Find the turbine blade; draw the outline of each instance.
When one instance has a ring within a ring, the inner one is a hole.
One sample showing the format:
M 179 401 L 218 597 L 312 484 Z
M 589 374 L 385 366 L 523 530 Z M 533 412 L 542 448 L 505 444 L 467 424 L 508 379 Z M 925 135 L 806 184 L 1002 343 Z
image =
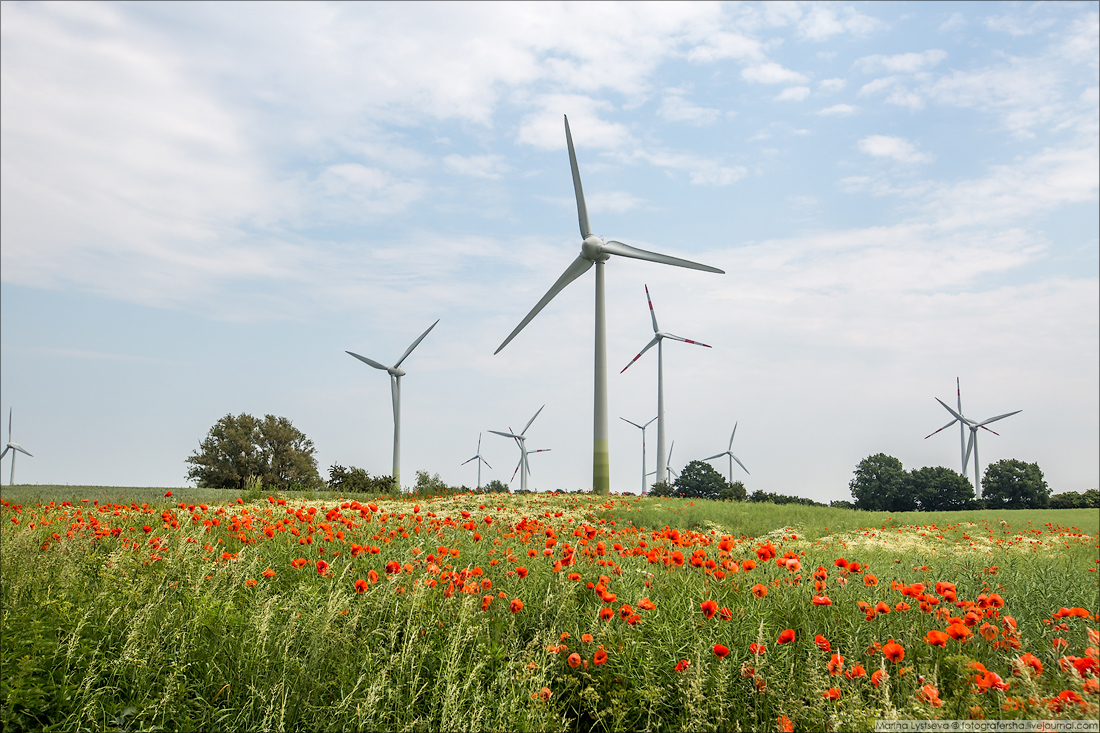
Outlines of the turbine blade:
M 492 468 L 485 459 L 479 456 L 478 456 L 483 463 L 489 468 L 491 469 Z
M 724 456 L 728 454 L 728 450 L 727 452 L 720 453 L 710 457 L 702 459 L 705 461 L 707 461 Z
M 1018 410 L 1013 412 L 1012 412 L 993 417 L 983 421 L 977 424 L 977 427 L 981 427 L 988 424 L 1013 415 L 1017 414 L 1023 410 Z
M 0 459 L 1 459 L 5 456 L 6 456 L 10 449 L 7 445 L 1 453 L 0 451 Z
M 582 255 L 578 256 L 563 273 L 542 298 L 496 350 L 494 354 L 499 353 L 536 315 L 563 289 L 590 269 L 593 263 Z
M 645 285 L 646 296 L 649 307 L 652 323 L 653 330 L 654 334 L 657 334 L 659 330 L 655 315 L 655 312 L 647 285 Z
M 465 465 L 471 461 L 473 461 L 479 458 L 479 456 L 475 456 L 460 464 L 460 466 Z
M 671 339 L 686 343 L 700 346 L 708 348 L 712 348 L 711 346 L 704 343 L 688 339 L 671 334 L 666 332 L 663 336 Z
M 587 239 L 591 234 L 580 176 L 567 116 L 565 116 L 565 127 L 569 157 L 577 204 L 579 224 L 582 239 Z
M 969 425 L 970 421 L 966 420 L 963 416 L 938 398 L 935 398 L 944 408 L 958 420 L 962 421 Z
M 988 428 L 983 425 L 982 426 L 978 426 L 982 429 L 995 435 L 999 436 L 999 433 Z
M 957 418 L 925 437 L 926 439 L 951 426 L 958 422 Z
M 391 398 L 395 424 L 399 423 L 400 417 L 399 413 L 400 405 L 400 382 L 398 377 L 392 375 L 390 376 L 391 384 Z
M 620 373 L 620 374 L 624 372 L 645 353 L 660 341 L 661 336 L 657 335 L 626 365 Z
M 513 474 L 509 481 L 509 484 L 514 480 L 521 466 L 523 461 L 521 456 L 520 462 L 517 466 L 513 473 Z
M 735 425 L 732 432 L 731 431 L 731 436 L 728 447 L 728 451 L 732 449 L 732 444 L 735 436 L 738 423 L 739 422 L 735 421 Z
M 520 435 L 525 435 L 526 431 L 545 407 L 545 403 L 534 415 L 528 422 L 525 427 L 523 431 L 521 431 Z
M 643 426 L 637 424 L 623 417 L 620 417 L 620 419 L 640 429 L 643 429 Z
M 963 461 L 964 467 L 968 462 L 969 457 L 973 449 L 976 438 L 976 430 L 972 428 L 970 438 L 967 443 L 967 447 L 965 453 Z
M 438 323 L 440 319 L 437 319 L 423 334 L 412 343 L 397 362 L 395 363 L 394 368 L 398 368 L 400 365 L 428 334 Z
M 30 453 L 19 445 L 14 443 L 9 445 L 14 451 L 18 451 L 27 455 L 33 457 Z
M 666 465 L 670 465 L 672 452 L 674 448 L 675 442 L 676 441 L 672 441 L 667 458 Z
M 389 368 L 373 360 L 350 351 L 346 351 L 346 353 L 367 364 L 377 369 L 388 371 Z
M 643 429 L 658 419 L 656 416 L 655 417 L 646 423 L 644 427 L 643 425 Z
M 751 475 L 747 468 L 744 465 L 736 456 L 731 453 L 730 454 L 734 461 L 738 463 L 738 464 L 747 474 Z
M 614 240 L 609 240 L 600 246 L 601 252 L 664 264 L 721 274 L 725 274 L 723 270 L 699 263 L 662 254 L 639 249 Z
M 520 437 L 510 432 L 505 432 L 490 430 L 488 432 L 502 436 L 515 439 Z

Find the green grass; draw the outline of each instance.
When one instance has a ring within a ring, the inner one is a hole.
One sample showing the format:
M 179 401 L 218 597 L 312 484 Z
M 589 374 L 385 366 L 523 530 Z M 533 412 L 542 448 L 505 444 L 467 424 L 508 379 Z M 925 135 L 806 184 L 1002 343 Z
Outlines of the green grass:
M 329 496 L 239 503 L 233 493 L 151 488 L 15 487 L 0 493 L 0 725 L 6 730 L 680 730 L 773 730 L 782 714 L 803 730 L 869 730 L 880 717 L 965 719 L 977 705 L 987 718 L 1095 718 L 1097 697 L 1058 667 L 1061 654 L 1084 655 L 1096 619 L 1050 619 L 1061 606 L 1098 611 L 1096 514 L 1086 511 L 884 515 L 829 508 L 574 496 L 471 496 L 374 500 L 378 511 Z M 997 647 L 979 636 L 941 650 L 923 641 L 928 631 L 947 625 L 891 584 L 955 582 L 960 601 L 999 592 L 1018 627 L 1019 649 Z M 799 555 L 800 573 L 779 568 L 774 561 L 722 577 L 689 562 L 694 550 L 719 563 L 752 559 L 762 540 L 737 541 L 741 536 L 771 539 L 776 549 Z M 823 634 L 847 664 L 891 673 L 882 684 L 830 675 L 814 634 Z M 1010 682 L 1009 691 L 973 692 L 966 662 L 978 661 Z M 1012 677 L 1013 660 L 1027 650 L 1042 660 L 1044 673 L 1033 679 Z M 832 562 L 839 556 L 862 563 L 879 581 L 867 587 L 860 572 L 844 576 Z M 881 602 L 914 606 L 867 620 L 856 602 Z M 897 666 L 872 648 L 892 637 L 904 645 L 907 657 Z M 814 605 L 812 571 L 826 566 L 829 606 Z M 921 675 L 940 692 L 945 707 L 935 708 L 917 698 Z M 707 598 L 730 610 L 730 620 L 705 619 L 700 604 Z M 1046 702 L 1066 689 L 1085 700 L 1054 712 Z M 606 603 L 585 585 L 603 576 L 617 599 Z M 575 549 L 576 564 L 554 571 L 567 542 Z M 638 612 L 635 626 L 616 615 L 625 602 Z M 1003 710 L 1010 697 L 1036 700 L 1019 710 Z M 767 654 L 754 658 L 747 649 L 754 641 L 767 643 Z M 682 566 L 662 560 L 678 549 L 689 558 Z M 778 646 L 778 633 L 789 627 L 797 641 Z M 827 702 L 821 694 L 833 686 L 842 692 L 839 702 Z M 714 656 L 716 642 L 732 650 L 725 660 Z M 353 583 L 380 575 L 362 594 Z M 757 582 L 770 589 L 763 599 L 750 593 Z M 637 610 L 642 597 L 654 601 L 655 610 Z M 598 647 L 608 654 L 607 664 L 594 664 Z M 1069 644 L 1060 654 L 1051 644 L 1059 636 Z M 722 534 L 733 538 L 727 552 L 717 544 Z M 567 662 L 574 651 L 584 659 L 576 669 Z M 325 576 L 314 567 L 319 558 L 330 564 Z M 611 608 L 616 617 L 601 621 L 600 608 Z M 512 614 L 509 602 L 519 598 L 524 609 Z M 404 567 L 388 577 L 390 560 Z M 481 571 L 463 580 L 449 574 Z

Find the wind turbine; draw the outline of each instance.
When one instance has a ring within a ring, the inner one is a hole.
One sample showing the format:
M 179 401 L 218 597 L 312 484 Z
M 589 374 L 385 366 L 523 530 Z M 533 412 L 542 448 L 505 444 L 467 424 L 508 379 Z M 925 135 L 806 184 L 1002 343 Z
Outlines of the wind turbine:
M 927 439 L 958 422 L 960 425 L 960 444 L 961 472 L 964 476 L 967 470 L 966 467 L 967 459 L 966 455 L 965 422 L 965 418 L 960 419 L 963 414 L 961 406 L 961 387 L 957 376 L 957 412 L 951 412 L 956 417 L 949 423 L 925 437 Z M 990 432 L 994 431 L 984 428 Z
M 704 347 L 712 348 L 708 345 L 660 331 L 655 317 L 655 313 L 647 286 L 645 286 L 647 301 L 648 301 L 654 335 L 652 340 L 648 343 L 620 373 L 624 372 L 639 359 L 647 351 L 655 345 L 658 349 L 658 408 L 657 447 L 658 451 L 657 462 L 657 482 L 665 481 L 666 477 L 663 468 L 665 461 L 664 447 L 665 441 L 664 397 L 663 382 L 663 340 L 666 338 Z
M 963 458 L 963 472 L 965 476 L 965 467 L 972 449 L 974 454 L 974 482 L 976 497 L 981 499 L 980 467 L 977 444 L 977 432 L 979 428 L 987 430 L 997 436 L 997 433 L 984 426 L 1023 411 L 1019 410 L 989 418 L 979 422 L 963 417 L 961 413 L 955 411 L 940 400 L 936 398 L 955 418 L 965 424 L 970 430 L 970 437 Z
M 609 460 L 607 410 L 605 289 L 604 280 L 604 263 L 614 255 L 723 274 L 720 269 L 682 259 L 635 248 L 614 240 L 605 240 L 591 232 L 577 161 L 567 118 L 565 116 L 565 131 L 575 192 L 582 243 L 580 253 L 527 315 L 503 342 L 494 353 L 499 353 L 557 294 L 596 264 L 595 286 L 593 456 L 593 493 L 609 494 Z
M 545 407 L 543 404 L 528 422 L 522 431 L 517 436 L 510 427 L 508 432 L 490 430 L 489 432 L 514 439 L 520 450 L 520 460 L 516 470 L 520 472 L 521 478 L 521 491 L 526 491 L 527 485 L 527 476 L 530 472 L 527 457 L 529 452 L 526 448 L 525 443 L 525 435 L 526 431 Z M 542 449 L 537 451 L 529 451 L 532 452 L 543 452 L 550 449 Z M 515 475 L 514 471 L 513 480 Z
M 392 475 L 397 492 L 401 492 L 400 470 L 400 380 L 407 373 L 400 368 L 401 364 L 438 323 L 438 318 L 423 334 L 414 341 L 392 367 L 387 367 L 380 363 L 350 351 L 345 351 L 350 355 L 374 368 L 385 371 L 390 375 L 391 389 L 394 419 L 393 458 Z
M 643 425 L 639 425 L 622 417 L 619 418 L 642 431 L 642 473 L 641 496 L 646 495 L 646 482 L 645 478 L 647 474 L 645 470 L 646 466 L 645 453 L 646 453 L 645 434 L 646 429 L 657 417 L 652 419 Z
M 478 447 L 476 455 L 459 465 L 465 465 L 471 461 L 477 460 L 478 474 L 478 479 L 477 488 L 480 489 L 481 479 L 481 464 L 483 463 L 491 469 L 491 467 L 487 462 L 480 454 L 481 433 L 479 433 Z
M 666 474 L 671 477 L 678 478 L 680 474 L 671 468 L 671 456 L 675 441 L 672 441 L 668 455 L 668 462 L 665 467 Z M 655 468 L 655 471 L 647 473 L 646 475 L 654 475 L 658 472 Z
M 751 475 L 740 460 L 732 453 L 732 445 L 737 427 L 737 421 L 732 431 L 727 451 L 715 455 L 705 459 L 707 461 L 724 456 L 729 456 L 729 482 L 732 486 L 732 467 L 734 460 L 746 473 Z
M 14 485 L 14 476 L 15 452 L 21 452 L 33 458 L 32 454 L 16 443 L 12 442 L 12 408 L 9 408 L 9 440 L 2 453 L 0 453 L 0 460 L 10 451 L 12 452 L 12 462 L 9 486 Z

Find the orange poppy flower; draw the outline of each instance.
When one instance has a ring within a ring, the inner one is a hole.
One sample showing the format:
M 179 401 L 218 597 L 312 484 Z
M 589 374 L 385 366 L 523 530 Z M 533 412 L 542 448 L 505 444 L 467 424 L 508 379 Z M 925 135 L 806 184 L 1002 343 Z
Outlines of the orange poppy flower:
M 529 571 L 526 567 L 521 566 L 517 566 L 515 569 L 516 574 L 522 579 L 526 577 Z
M 930 645 L 946 648 L 947 642 L 950 637 L 944 632 L 937 630 L 931 630 L 926 634 L 925 639 Z
M 510 611 L 514 614 L 520 612 L 523 608 L 523 602 L 518 598 L 514 598 L 510 604 Z
M 576 668 L 580 666 L 582 659 L 578 653 L 571 653 L 567 659 L 568 665 L 572 668 Z
M 538 694 L 540 700 L 544 702 L 549 701 L 552 695 L 551 690 L 547 687 L 543 687 Z
M 246 588 L 247 587 L 254 587 L 257 583 L 258 582 L 254 579 L 249 579 L 245 581 Z
M 1024 654 L 1016 660 L 1014 674 L 1018 676 L 1020 675 L 1024 667 L 1029 667 L 1033 670 L 1035 675 L 1041 675 L 1044 667 L 1039 659 L 1029 652 Z
M 768 589 L 763 585 L 758 583 L 752 587 L 751 592 L 756 598 L 761 599 L 765 597 L 768 593 Z
M 864 582 L 865 586 L 872 587 L 878 585 L 878 580 L 876 576 L 869 573 L 864 576 Z
M 952 638 L 958 641 L 965 641 L 971 637 L 972 633 L 965 625 L 958 623 L 953 623 L 946 629 L 946 633 Z
M 291 561 L 291 566 L 297 569 L 302 567 L 307 564 L 308 560 L 304 558 L 298 558 Z
M 812 597 L 812 601 L 813 605 L 829 606 L 832 605 L 832 601 L 827 596 L 823 595 L 816 595 Z
M 574 581 L 581 581 L 581 574 L 574 572 L 572 572 L 567 576 L 569 580 Z
M 730 652 L 729 648 L 722 644 L 718 643 L 713 646 L 713 652 L 717 657 L 722 658 L 726 657 Z
M 777 640 L 777 644 L 781 644 L 780 645 L 792 642 L 795 640 L 795 631 L 791 629 L 787 629 L 781 632 Z
M 690 661 L 685 659 L 681 659 L 675 667 L 675 672 L 682 672 L 686 670 L 690 665 Z
M 318 574 L 323 575 L 328 571 L 328 563 L 322 560 L 318 560 L 316 563 L 316 570 Z
M 918 695 L 919 699 L 937 708 L 942 707 L 944 702 L 940 699 L 938 690 L 930 684 L 926 684 L 919 690 Z
M 777 728 L 780 733 L 793 733 L 794 729 L 792 721 L 786 716 L 781 714 L 777 720 Z
M 379 576 L 375 570 L 371 569 L 368 573 L 368 578 L 369 582 L 374 583 L 378 582 Z
M 889 675 L 881 669 L 875 671 L 871 676 L 871 681 L 873 685 L 877 688 L 884 679 L 888 679 Z
M 844 657 L 839 654 L 834 653 L 827 664 L 827 669 L 829 674 L 834 675 L 838 674 L 842 671 L 844 663 Z
M 733 619 L 733 614 L 731 610 L 727 607 L 722 606 L 719 610 L 719 616 L 721 620 L 726 621 Z
M 836 701 L 840 700 L 841 696 L 841 691 L 837 688 L 830 688 L 822 694 L 823 698 L 829 701 Z
M 845 570 L 848 566 L 848 561 L 844 558 L 837 558 L 834 562 L 835 567 L 845 568 Z
M 365 592 L 369 588 L 367 581 L 361 579 L 357 579 L 354 583 L 354 588 L 356 593 L 360 594 Z
M 718 604 L 713 600 L 707 600 L 701 603 L 702 612 L 705 618 L 708 619 L 712 618 L 718 610 Z
M 607 660 L 608 656 L 607 651 L 600 649 L 594 653 L 593 662 L 597 666 L 605 664 Z
M 814 642 L 818 649 L 824 652 L 831 652 L 831 645 L 829 641 L 824 637 L 820 634 L 816 634 L 814 640 Z
M 742 569 L 747 572 L 753 570 L 757 565 L 756 561 L 749 559 L 742 562 L 741 565 Z
M 866 671 L 862 664 L 856 664 L 853 668 L 845 672 L 845 676 L 849 679 L 860 678 L 866 676 Z
M 758 656 L 766 653 L 766 644 L 754 642 L 750 644 L 749 649 L 751 654 Z
M 271 568 L 267 568 L 262 574 L 264 578 L 270 578 L 275 576 L 276 572 Z
M 601 608 L 599 615 L 601 620 L 608 621 L 615 616 L 613 609 L 606 607 Z
M 882 651 L 888 660 L 895 664 L 899 663 L 904 659 L 905 653 L 904 649 L 900 644 L 896 643 L 893 639 L 889 639 L 888 643 L 883 646 Z
M 655 610 L 655 604 L 648 598 L 644 598 L 639 601 L 638 606 L 640 609 L 647 610 Z
M 590 643 L 594 640 L 593 639 L 592 635 L 586 633 L 581 636 L 582 643 Z
M 493 599 L 493 596 L 489 595 L 485 595 L 482 599 L 481 609 L 483 612 L 488 610 Z

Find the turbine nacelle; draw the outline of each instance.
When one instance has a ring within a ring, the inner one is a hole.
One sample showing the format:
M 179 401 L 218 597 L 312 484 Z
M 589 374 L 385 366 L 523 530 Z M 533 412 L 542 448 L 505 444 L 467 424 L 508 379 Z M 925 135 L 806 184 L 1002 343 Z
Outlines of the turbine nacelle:
M 581 248 L 581 256 L 590 261 L 595 262 L 604 262 L 610 259 L 610 253 L 605 251 L 606 242 L 596 235 L 591 235 L 583 240 Z

